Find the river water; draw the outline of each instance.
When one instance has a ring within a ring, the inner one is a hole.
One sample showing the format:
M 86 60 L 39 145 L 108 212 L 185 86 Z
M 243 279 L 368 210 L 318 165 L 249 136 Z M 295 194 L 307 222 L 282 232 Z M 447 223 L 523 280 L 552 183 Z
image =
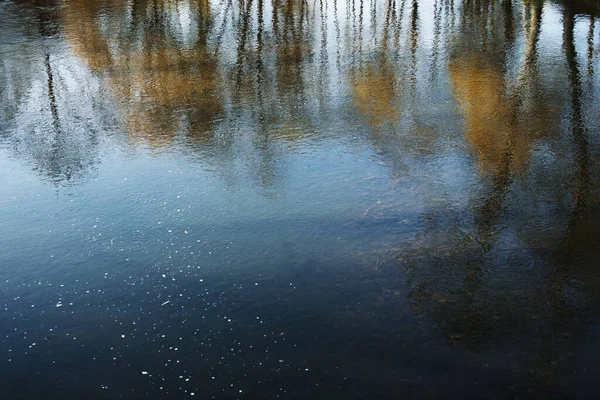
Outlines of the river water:
M 0 399 L 201 399 L 596 398 L 600 372 L 600 95 L 600 8 L 596 1 L 378 0 L 9 0 L 0 4 Z

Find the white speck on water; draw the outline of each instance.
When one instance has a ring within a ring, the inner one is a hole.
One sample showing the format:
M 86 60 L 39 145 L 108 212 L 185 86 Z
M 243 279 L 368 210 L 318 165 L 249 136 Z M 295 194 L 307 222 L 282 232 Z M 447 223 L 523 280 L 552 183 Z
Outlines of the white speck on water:
M 121 338 L 123 338 L 124 340 L 125 336 L 124 333 L 123 335 L 122 333 Z
M 190 395 L 193 396 L 196 394 L 193 392 L 191 392 Z
M 141 374 L 144 375 L 148 375 L 148 372 L 146 371 L 142 371 Z
M 170 303 L 170 300 L 168 300 L 164 302 L 160 305 L 163 306 L 167 304 Z M 164 335 L 163 336 L 164 338 Z

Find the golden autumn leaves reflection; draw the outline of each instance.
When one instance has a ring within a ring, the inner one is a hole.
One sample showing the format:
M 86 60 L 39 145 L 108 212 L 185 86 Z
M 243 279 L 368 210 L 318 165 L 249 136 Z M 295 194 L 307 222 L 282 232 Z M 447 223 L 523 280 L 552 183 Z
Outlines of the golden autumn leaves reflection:
M 109 74 L 108 83 L 111 94 L 123 105 L 125 125 L 134 140 L 141 140 L 155 147 L 168 146 L 179 133 L 183 125 L 190 136 L 201 139 L 210 129 L 210 123 L 219 117 L 224 110 L 217 88 L 219 82 L 216 61 L 207 46 L 207 35 L 211 17 L 209 4 L 203 1 L 193 2 L 118 2 L 112 5 L 110 12 L 105 12 L 103 2 L 89 1 L 71 1 L 63 11 L 66 37 L 74 46 L 75 54 L 85 60 L 94 73 Z M 102 14 L 108 19 L 104 28 L 98 19 Z

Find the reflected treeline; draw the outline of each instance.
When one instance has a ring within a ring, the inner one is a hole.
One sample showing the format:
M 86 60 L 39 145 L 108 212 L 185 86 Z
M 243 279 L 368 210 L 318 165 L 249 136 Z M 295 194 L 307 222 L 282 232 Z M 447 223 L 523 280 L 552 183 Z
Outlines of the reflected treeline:
M 102 88 L 82 63 L 65 59 L 65 46 L 61 38 L 63 31 L 60 2 L 49 0 L 40 0 L 31 2 L 20 2 L 14 7 L 6 7 L 6 12 L 2 13 L 3 62 L 0 66 L 2 79 L 2 114 L 5 118 L 0 127 L 3 138 L 9 142 L 18 156 L 42 175 L 58 185 L 75 184 L 89 172 L 98 158 L 100 139 L 116 127 L 110 103 L 103 101 Z
M 572 2 L 551 3 L 540 0 L 518 2 L 474 0 L 461 3 L 456 10 L 459 21 L 448 57 L 448 74 L 453 94 L 463 118 L 466 144 L 477 166 L 466 193 L 444 199 L 442 194 L 452 191 L 452 182 L 447 182 L 432 190 L 441 200 L 427 201 L 420 228 L 411 242 L 404 248 L 401 262 L 407 276 L 413 310 L 437 327 L 453 345 L 483 351 L 524 343 L 528 348 L 526 355 L 512 355 L 515 368 L 531 378 L 534 385 L 546 388 L 560 386 L 557 376 L 573 369 L 573 355 L 600 312 L 600 298 L 595 291 L 596 268 L 599 251 L 595 244 L 599 238 L 593 227 L 598 223 L 598 186 L 593 184 L 600 172 L 592 155 L 596 150 L 592 143 L 599 132 L 592 121 L 597 117 L 598 101 L 583 82 L 598 83 L 593 74 L 594 52 L 588 50 L 590 37 L 595 47 L 594 16 L 580 14 L 588 5 Z M 551 16 L 562 22 L 555 37 L 563 46 L 547 49 L 548 37 L 543 35 L 544 18 Z M 578 25 L 590 33 L 582 40 L 576 36 Z M 559 68 L 556 59 L 563 60 Z
M 314 20 L 307 1 L 266 2 L 260 0 L 213 2 L 203 1 L 130 1 L 110 2 L 83 0 L 67 4 L 63 11 L 66 38 L 72 44 L 76 55 L 87 62 L 93 73 L 104 76 L 112 96 L 120 106 L 127 131 L 134 140 L 161 151 L 183 143 L 191 150 L 192 156 L 213 165 L 213 169 L 229 184 L 236 185 L 248 177 L 269 190 L 279 185 L 277 176 L 282 168 L 278 154 L 285 150 L 288 141 L 297 138 L 311 127 L 306 115 L 310 113 L 311 90 L 317 92 L 318 86 L 309 72 L 310 56 L 314 37 L 309 20 Z
M 100 84 L 132 140 L 162 151 L 183 143 L 204 162 L 215 163 L 215 170 L 234 181 L 241 170 L 266 187 L 276 187 L 286 150 L 299 138 L 309 139 L 327 123 L 348 125 L 367 134 L 366 138 L 397 177 L 409 173 L 408 165 L 439 150 L 441 130 L 462 128 L 462 122 L 447 104 L 456 100 L 464 118 L 467 141 L 483 171 L 496 177 L 496 182 L 507 182 L 515 171 L 527 168 L 533 146 L 539 139 L 550 140 L 560 134 L 561 111 L 567 102 L 563 89 L 553 83 L 560 74 L 538 53 L 543 11 L 573 10 L 574 15 L 595 8 L 586 2 L 545 3 L 539 0 L 490 2 L 481 0 L 419 2 L 410 0 L 362 1 L 357 0 L 327 1 L 229 0 L 215 3 L 207 0 L 118 0 L 80 0 L 64 3 L 22 2 L 20 19 L 32 9 L 40 29 L 33 33 L 29 24 L 23 36 L 38 39 L 40 67 L 52 74 L 52 57 L 67 60 L 66 46 L 88 67 L 88 80 L 79 86 L 87 88 Z M 58 132 L 59 100 L 51 101 L 56 79 L 46 79 L 50 125 Z M 23 99 L 11 94 L 3 119 L 14 121 L 16 112 Z M 587 49 L 589 77 L 593 75 L 595 37 L 591 23 Z M 83 92 L 62 95 L 76 103 L 91 103 L 93 96 Z M 5 65 L 8 88 L 16 86 L 18 80 Z M 48 38 L 55 38 L 56 48 L 44 45 Z M 502 191 L 500 183 L 492 191 Z

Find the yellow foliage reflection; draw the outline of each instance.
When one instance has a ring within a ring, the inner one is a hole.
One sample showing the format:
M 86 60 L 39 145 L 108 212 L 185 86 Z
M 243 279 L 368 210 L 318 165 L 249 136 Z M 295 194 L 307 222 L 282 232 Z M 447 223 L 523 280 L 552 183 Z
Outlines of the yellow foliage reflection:
M 358 77 L 351 81 L 352 88 L 353 104 L 361 115 L 373 126 L 379 126 L 383 124 L 396 122 L 400 119 L 401 111 L 396 105 L 397 99 L 393 83 L 396 78 L 393 73 L 384 68 L 369 67 L 360 73 Z
M 453 84 L 457 99 L 463 111 L 466 125 L 467 139 L 474 147 L 477 153 L 480 164 L 486 169 L 494 170 L 501 164 L 505 153 L 509 149 L 510 136 L 513 129 L 511 110 L 508 104 L 508 100 L 504 94 L 504 78 L 501 72 L 486 63 L 475 55 L 470 56 L 455 60 L 449 66 L 450 78 Z
M 95 73 L 107 74 L 110 88 L 124 110 L 126 124 L 132 137 L 145 142 L 152 146 L 163 146 L 169 143 L 184 129 L 188 135 L 204 138 L 208 126 L 222 110 L 217 93 L 218 79 L 216 64 L 208 52 L 206 44 L 206 29 L 210 16 L 210 6 L 206 0 L 194 1 L 176 0 L 161 2 L 144 1 L 132 3 L 122 2 L 111 6 L 110 13 L 104 10 L 102 1 L 88 0 L 79 0 L 67 3 L 64 14 L 67 39 L 74 44 L 75 53 L 84 59 Z

